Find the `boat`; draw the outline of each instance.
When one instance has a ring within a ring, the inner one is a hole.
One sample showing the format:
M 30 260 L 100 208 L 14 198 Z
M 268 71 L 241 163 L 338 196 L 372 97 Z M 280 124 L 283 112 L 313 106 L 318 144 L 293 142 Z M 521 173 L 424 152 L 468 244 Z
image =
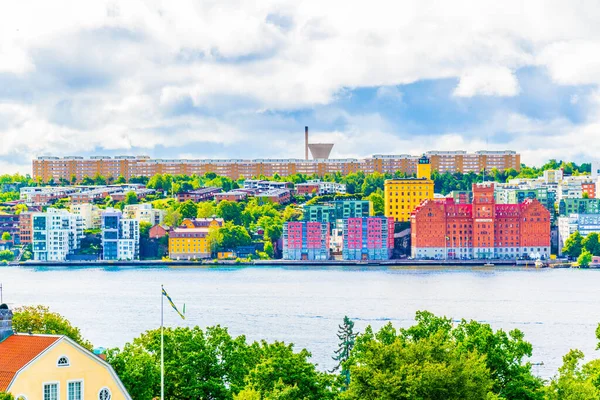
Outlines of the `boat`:
M 484 264 L 484 267 L 494 267 L 494 264 L 490 262 L 488 262 Z
M 535 267 L 538 268 L 542 268 L 546 267 L 546 265 L 542 260 L 538 259 L 535 262 Z

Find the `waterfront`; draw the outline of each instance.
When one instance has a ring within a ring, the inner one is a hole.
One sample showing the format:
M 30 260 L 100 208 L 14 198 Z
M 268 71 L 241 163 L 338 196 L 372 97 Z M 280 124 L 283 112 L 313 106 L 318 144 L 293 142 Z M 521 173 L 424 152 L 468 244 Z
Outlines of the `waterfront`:
M 330 368 L 333 363 L 330 357 L 337 345 L 336 330 L 345 313 L 354 319 L 360 331 L 368 324 L 378 327 L 390 321 L 397 327 L 412 325 L 415 310 L 426 310 L 456 318 L 474 319 L 491 324 L 496 329 L 521 329 L 534 347 L 533 363 L 544 362 L 543 366 L 535 367 L 534 371 L 545 377 L 555 373 L 564 354 L 571 348 L 582 349 L 588 358 L 600 357 L 594 350 L 597 342 L 594 332 L 600 318 L 600 298 L 597 294 L 598 271 L 500 268 L 378 268 L 370 267 L 208 268 L 167 269 L 163 268 L 84 268 L 0 267 L 0 281 L 4 288 L 4 298 L 12 307 L 27 304 L 44 304 L 66 316 L 96 346 L 110 347 L 121 346 L 148 329 L 156 328 L 160 322 L 160 286 L 161 282 L 178 305 L 186 304 L 187 318 L 184 322 L 169 308 L 165 307 L 166 325 L 224 325 L 233 335 L 244 334 L 250 339 L 284 340 L 309 349 L 322 368 Z

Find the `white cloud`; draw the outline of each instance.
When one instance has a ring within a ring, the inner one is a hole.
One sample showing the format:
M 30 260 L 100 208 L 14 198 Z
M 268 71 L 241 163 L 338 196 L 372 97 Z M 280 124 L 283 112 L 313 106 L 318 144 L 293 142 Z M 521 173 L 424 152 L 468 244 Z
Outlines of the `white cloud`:
M 484 67 L 471 69 L 461 76 L 459 83 L 454 92 L 454 95 L 460 97 L 471 97 L 479 95 L 488 96 L 516 96 L 519 92 L 519 85 L 516 77 L 509 69 L 502 67 Z
M 600 84 L 600 3 L 587 3 L 585 7 L 562 1 L 452 1 L 419 0 L 398 2 L 376 0 L 371 2 L 266 0 L 257 3 L 238 0 L 177 1 L 156 0 L 40 1 L 24 0 L 0 5 L 0 78 L 22 90 L 0 90 L 0 156 L 29 167 L 29 157 L 44 153 L 60 155 L 97 150 L 147 151 L 203 143 L 207 144 L 261 146 L 263 156 L 296 154 L 287 149 L 284 121 L 272 119 L 275 128 L 244 126 L 258 111 L 312 109 L 327 105 L 353 88 L 378 87 L 377 97 L 401 102 L 404 94 L 396 86 L 427 79 L 458 78 L 455 97 L 492 96 L 515 96 L 521 91 L 514 71 L 527 66 L 544 67 L 558 85 Z M 321 120 L 341 118 L 347 121 L 348 132 L 321 132 L 346 142 L 336 145 L 334 153 L 365 156 L 372 152 L 407 152 L 411 148 L 421 151 L 432 145 L 449 148 L 472 147 L 471 131 L 445 135 L 423 135 L 414 140 L 375 115 L 320 116 Z M 564 121 L 518 121 L 518 116 L 506 120 L 533 135 L 540 129 L 572 139 L 569 132 L 588 135 L 597 120 L 592 112 L 585 126 L 565 126 Z M 506 143 L 519 151 L 529 144 L 539 150 L 530 156 L 562 151 L 551 143 L 528 143 L 527 138 Z M 184 107 L 193 107 L 194 111 L 177 115 Z

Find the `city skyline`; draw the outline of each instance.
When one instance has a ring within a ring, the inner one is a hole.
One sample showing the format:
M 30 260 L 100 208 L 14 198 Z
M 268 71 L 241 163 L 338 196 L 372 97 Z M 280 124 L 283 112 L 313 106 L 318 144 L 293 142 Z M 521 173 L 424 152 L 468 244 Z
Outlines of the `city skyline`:
M 529 3 L 526 8 L 519 2 L 453 2 L 449 4 L 410 2 L 390 5 L 305 2 L 263 2 L 260 7 L 235 1 L 180 5 L 101 1 L 90 4 L 32 4 L 21 2 L 8 5 L 0 18 L 3 33 L 0 37 L 0 168 L 7 172 L 29 172 L 31 159 L 43 155 L 148 155 L 153 158 L 269 158 L 303 158 L 303 126 L 309 125 L 314 142 L 335 142 L 332 158 L 360 158 L 375 154 L 419 154 L 429 150 L 514 150 L 521 154 L 524 164 L 539 165 L 551 158 L 585 162 L 600 150 L 600 143 L 595 138 L 600 123 L 596 50 L 600 45 L 600 30 L 591 16 L 599 14 L 600 5 L 575 8 L 560 2 Z

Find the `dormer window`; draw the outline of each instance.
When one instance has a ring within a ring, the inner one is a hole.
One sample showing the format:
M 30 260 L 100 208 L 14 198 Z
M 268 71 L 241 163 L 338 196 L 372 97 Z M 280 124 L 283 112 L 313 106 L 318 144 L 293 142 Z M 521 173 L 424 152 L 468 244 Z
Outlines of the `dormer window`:
M 66 356 L 62 356 L 58 359 L 57 363 L 57 366 L 60 367 L 67 367 L 70 365 L 69 360 Z

